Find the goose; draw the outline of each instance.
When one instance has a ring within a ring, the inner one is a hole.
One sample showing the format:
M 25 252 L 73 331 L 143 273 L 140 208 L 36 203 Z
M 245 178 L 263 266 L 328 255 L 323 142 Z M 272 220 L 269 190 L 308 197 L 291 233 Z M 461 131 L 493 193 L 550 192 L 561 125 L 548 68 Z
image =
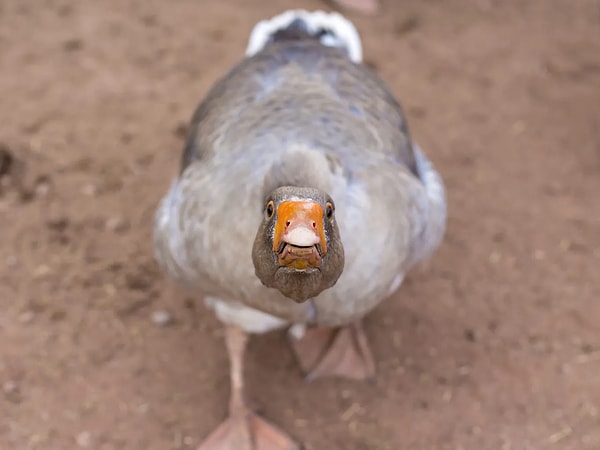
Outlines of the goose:
M 288 327 L 292 350 L 308 380 L 331 376 L 362 380 L 375 376 L 375 364 L 362 323 L 363 317 L 398 290 L 406 273 L 416 264 L 430 257 L 443 240 L 446 221 L 446 196 L 441 176 L 410 135 L 402 108 L 384 82 L 362 62 L 362 44 L 355 26 L 340 14 L 318 11 L 290 10 L 253 26 L 244 57 L 212 87 L 194 112 L 182 156 L 180 171 L 157 208 L 154 225 L 154 251 L 161 270 L 178 284 L 201 297 L 225 327 L 225 340 L 230 363 L 231 387 L 228 418 L 200 445 L 200 450 L 284 450 L 300 448 L 290 436 L 249 409 L 244 400 L 243 361 L 248 336 Z

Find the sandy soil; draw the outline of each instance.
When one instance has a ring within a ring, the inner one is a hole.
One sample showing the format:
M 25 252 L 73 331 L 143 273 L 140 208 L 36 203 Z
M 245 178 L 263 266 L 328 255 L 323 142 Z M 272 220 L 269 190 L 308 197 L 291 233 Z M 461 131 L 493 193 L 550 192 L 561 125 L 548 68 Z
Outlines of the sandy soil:
M 374 384 L 332 381 L 304 383 L 282 333 L 253 338 L 247 360 L 248 395 L 258 410 L 311 449 L 585 450 L 600 447 L 600 3 L 589 0 L 397 0 L 388 0 L 380 17 L 352 17 L 363 36 L 366 59 L 380 72 L 403 102 L 414 135 L 437 164 L 447 183 L 450 213 L 447 237 L 436 257 L 413 272 L 399 293 L 369 316 L 366 325 L 380 371 Z M 289 0 L 201 1 L 119 0 L 3 0 L 0 4 L 0 281 L 0 449 L 191 449 L 225 417 L 228 391 L 228 368 L 221 327 L 200 301 L 174 288 L 157 269 L 151 250 L 151 221 L 156 206 L 177 168 L 186 123 L 202 94 L 243 53 L 252 24 L 299 3 Z M 166 310 L 173 320 L 165 326 L 157 325 L 151 316 Z M 310 10 L 323 5 L 316 0 L 299 2 Z

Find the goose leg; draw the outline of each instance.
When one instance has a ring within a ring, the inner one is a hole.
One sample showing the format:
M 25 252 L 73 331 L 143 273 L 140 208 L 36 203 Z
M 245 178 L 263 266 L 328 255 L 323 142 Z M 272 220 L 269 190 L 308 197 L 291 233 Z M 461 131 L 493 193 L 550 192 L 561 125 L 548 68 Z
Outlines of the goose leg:
M 243 360 L 248 336 L 243 330 L 236 326 L 228 325 L 226 329 L 226 341 L 230 362 L 231 389 L 229 411 L 229 416 L 217 429 L 212 432 L 200 446 L 198 450 L 296 450 L 300 448 L 290 437 L 249 410 L 246 405 L 244 399 L 243 372 Z
M 362 326 L 362 322 L 358 321 L 346 327 L 334 329 L 319 327 L 308 328 L 303 336 L 299 339 L 292 337 L 292 346 L 302 369 L 307 375 L 307 380 L 312 381 L 318 378 L 335 376 L 348 378 L 356 380 L 364 380 L 371 379 L 375 374 L 375 362 L 368 344 L 366 335 Z

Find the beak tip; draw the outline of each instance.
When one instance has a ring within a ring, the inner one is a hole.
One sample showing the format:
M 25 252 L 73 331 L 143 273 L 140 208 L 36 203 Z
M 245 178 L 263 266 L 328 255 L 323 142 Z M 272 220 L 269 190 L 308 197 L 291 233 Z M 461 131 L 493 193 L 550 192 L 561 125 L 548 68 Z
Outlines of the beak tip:
M 292 245 L 301 247 L 305 247 L 317 244 L 320 242 L 320 238 L 314 230 L 304 225 L 299 224 L 293 228 L 286 231 L 282 238 L 284 242 Z

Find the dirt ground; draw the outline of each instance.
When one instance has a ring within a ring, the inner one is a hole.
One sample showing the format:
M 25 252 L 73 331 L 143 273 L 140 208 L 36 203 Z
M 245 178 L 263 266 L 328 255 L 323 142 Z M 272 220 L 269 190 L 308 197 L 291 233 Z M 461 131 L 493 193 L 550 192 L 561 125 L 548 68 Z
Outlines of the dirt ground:
M 253 338 L 247 358 L 248 397 L 265 417 L 286 429 L 309 450 L 383 449 L 440 450 L 600 449 L 600 2 L 583 0 L 388 0 L 380 17 L 351 16 L 362 34 L 366 59 L 383 76 L 404 104 L 412 131 L 442 172 L 450 195 L 447 239 L 433 259 L 410 274 L 400 292 L 369 316 L 365 325 L 378 363 L 378 378 L 371 384 L 326 380 L 305 384 L 282 332 Z M 242 55 L 253 23 L 292 7 L 323 8 L 319 1 L 103 0 L 4 0 L 0 2 L 0 330 L 0 449 L 192 449 L 225 417 L 228 392 L 228 367 L 221 326 L 200 302 L 170 285 L 154 263 L 151 242 L 152 215 L 177 170 L 186 122 L 206 89 Z M 172 321 L 160 326 L 152 315 L 168 311 Z

